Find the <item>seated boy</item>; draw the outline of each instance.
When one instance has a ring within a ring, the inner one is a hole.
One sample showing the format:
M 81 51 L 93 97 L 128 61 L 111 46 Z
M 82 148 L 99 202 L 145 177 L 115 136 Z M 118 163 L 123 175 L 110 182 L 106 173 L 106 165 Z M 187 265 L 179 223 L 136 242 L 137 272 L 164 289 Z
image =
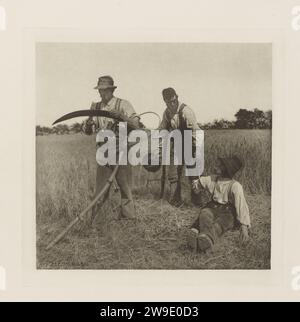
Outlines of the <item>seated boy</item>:
M 195 193 L 199 194 L 202 188 L 208 191 L 211 195 L 211 201 L 201 208 L 199 215 L 189 231 L 188 242 L 189 247 L 194 251 L 202 252 L 209 250 L 225 232 L 236 228 L 240 228 L 240 238 L 242 243 L 246 243 L 249 238 L 250 219 L 248 206 L 244 196 L 243 188 L 240 183 L 233 179 L 234 175 L 242 168 L 242 161 L 236 156 L 229 158 L 218 158 L 216 166 L 216 174 L 208 176 L 200 176 L 199 179 L 193 181 L 193 188 Z

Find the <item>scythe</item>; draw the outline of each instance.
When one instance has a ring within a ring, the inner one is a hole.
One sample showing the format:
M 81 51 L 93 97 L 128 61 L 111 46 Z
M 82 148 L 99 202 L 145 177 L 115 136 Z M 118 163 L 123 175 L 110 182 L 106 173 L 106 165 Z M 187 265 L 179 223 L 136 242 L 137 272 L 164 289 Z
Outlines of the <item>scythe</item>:
M 77 117 L 104 117 L 113 119 L 119 122 L 127 122 L 127 125 L 130 130 L 142 129 L 147 130 L 141 123 L 137 124 L 133 119 L 128 117 L 122 113 L 118 111 L 92 110 L 90 109 L 88 110 L 80 110 L 66 114 L 55 121 L 52 125 Z M 118 163 L 114 168 L 104 187 L 102 189 L 95 197 L 88 206 L 78 215 L 71 222 L 61 233 L 50 242 L 46 248 L 46 251 L 50 249 L 66 235 L 78 222 L 82 221 L 84 216 L 95 206 L 100 198 L 107 193 L 111 186 L 115 178 L 119 168 Z M 156 115 L 160 118 L 158 114 L 154 112 L 148 112 L 140 114 L 152 113 Z M 123 151 L 120 154 L 120 160 L 122 157 Z

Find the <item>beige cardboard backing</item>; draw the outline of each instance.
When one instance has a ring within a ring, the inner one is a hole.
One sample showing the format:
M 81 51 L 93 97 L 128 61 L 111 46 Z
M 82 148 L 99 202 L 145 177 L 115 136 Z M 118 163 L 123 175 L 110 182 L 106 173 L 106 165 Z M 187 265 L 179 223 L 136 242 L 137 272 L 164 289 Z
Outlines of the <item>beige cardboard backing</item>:
M 300 294 L 291 289 L 292 277 L 291 268 L 300 265 L 300 257 L 297 249 L 300 239 L 299 229 L 300 223 L 297 188 L 298 169 L 295 165 L 299 164 L 300 155 L 296 154 L 298 121 L 297 92 L 300 63 L 297 59 L 300 43 L 300 32 L 293 31 L 290 26 L 292 1 L 225 1 L 188 1 L 180 5 L 179 1 L 152 2 L 138 1 L 111 2 L 97 1 L 42 1 L 26 0 L 26 4 L 11 0 L 2 2 L 7 8 L 7 30 L 0 33 L 1 53 L 0 68 L 2 126 L 1 133 L 1 147 L 4 152 L 1 162 L 1 193 L 2 197 L 0 235 L 0 265 L 6 269 L 6 291 L 0 291 L 0 298 L 7 299 L 90 300 L 101 301 L 108 300 L 162 300 L 199 301 L 203 300 L 298 299 Z M 34 134 L 35 118 L 35 77 L 34 64 L 35 58 L 34 45 L 36 41 L 109 42 L 273 42 L 273 110 L 274 116 L 273 141 L 272 240 L 272 269 L 268 271 L 75 271 L 36 271 L 35 266 L 35 140 Z M 170 6 L 172 6 L 172 16 L 168 15 Z

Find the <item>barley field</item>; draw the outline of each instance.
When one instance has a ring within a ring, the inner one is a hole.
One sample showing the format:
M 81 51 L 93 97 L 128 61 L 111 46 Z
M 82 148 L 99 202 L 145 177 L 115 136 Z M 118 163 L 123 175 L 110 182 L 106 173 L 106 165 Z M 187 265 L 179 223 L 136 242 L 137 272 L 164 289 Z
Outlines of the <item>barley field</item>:
M 134 178 L 134 193 L 138 217 L 135 223 L 117 219 L 116 207 L 120 201 L 120 195 L 112 188 L 110 192 L 111 199 L 104 204 L 100 216 L 100 229 L 95 230 L 89 223 L 89 216 L 70 231 L 61 241 L 48 251 L 44 249 L 50 241 L 77 215 L 88 205 L 93 195 L 96 168 L 95 155 L 95 137 L 80 134 L 40 136 L 36 137 L 36 223 L 37 269 L 269 269 L 271 253 L 271 130 L 207 130 L 205 134 L 205 173 L 211 173 L 217 156 L 235 153 L 244 161 L 245 167 L 236 177 L 243 185 L 250 210 L 252 222 L 250 241 L 246 246 L 239 245 L 238 231 L 226 233 L 221 241 L 207 254 L 194 254 L 188 250 L 186 240 L 188 228 L 200 210 L 190 205 L 188 190 L 188 183 L 184 182 L 185 205 L 178 209 L 171 207 L 166 200 L 159 200 L 161 173 L 151 174 L 136 166 Z

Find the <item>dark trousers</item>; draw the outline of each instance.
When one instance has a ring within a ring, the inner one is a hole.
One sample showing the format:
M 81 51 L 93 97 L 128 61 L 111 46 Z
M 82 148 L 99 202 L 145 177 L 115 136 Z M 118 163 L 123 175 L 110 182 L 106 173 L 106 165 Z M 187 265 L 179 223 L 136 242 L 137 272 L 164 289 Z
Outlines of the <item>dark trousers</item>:
M 182 200 L 182 187 L 181 182 L 183 174 L 184 169 L 184 165 L 177 165 L 171 164 L 168 168 L 168 178 L 169 182 L 171 185 L 171 200 L 181 202 Z M 195 194 L 191 186 L 191 182 L 193 179 L 193 177 L 188 177 L 190 185 L 190 190 L 191 202 L 196 206 L 201 206 L 202 204 L 201 195 L 199 194 Z
M 132 166 L 128 164 L 129 165 L 120 165 L 115 178 L 117 183 L 120 190 L 121 198 L 120 213 L 120 217 L 132 219 L 136 217 L 136 213 L 133 198 L 132 192 L 133 180 L 133 170 Z M 108 179 L 113 171 L 113 167 L 97 165 L 95 194 L 96 197 L 107 182 Z M 93 216 L 96 226 L 98 221 L 97 218 L 100 219 L 101 209 L 96 206 L 93 210 Z M 117 160 L 119 159 L 119 143 L 120 145 L 118 136 L 117 135 L 116 142 Z M 115 122 L 109 129 L 115 132 L 116 135 L 118 134 L 117 129 L 117 125 Z M 109 196 L 108 192 L 103 199 L 103 203 L 107 200 Z M 103 143 L 98 143 L 97 146 L 100 147 Z
M 218 206 L 214 207 L 209 207 L 210 205 L 208 203 L 207 207 L 202 208 L 197 218 L 191 227 L 192 228 L 196 228 L 199 232 L 208 235 L 212 240 L 215 244 L 219 238 L 226 232 L 235 228 L 236 226 L 236 222 L 234 213 L 231 207 L 223 205 L 219 207 Z
M 135 209 L 132 192 L 132 168 L 129 164 L 125 166 L 119 166 L 119 168 L 116 177 L 116 181 L 120 189 L 121 197 L 120 213 L 121 217 L 128 218 L 134 218 L 136 213 L 135 214 Z M 97 165 L 96 182 L 95 196 L 98 194 L 106 183 L 111 174 L 112 170 L 110 167 Z M 99 218 L 100 221 L 101 215 L 100 217 L 101 208 L 95 207 L 93 210 L 94 223 L 96 226 Z M 104 198 L 104 203 L 108 197 L 108 193 Z

